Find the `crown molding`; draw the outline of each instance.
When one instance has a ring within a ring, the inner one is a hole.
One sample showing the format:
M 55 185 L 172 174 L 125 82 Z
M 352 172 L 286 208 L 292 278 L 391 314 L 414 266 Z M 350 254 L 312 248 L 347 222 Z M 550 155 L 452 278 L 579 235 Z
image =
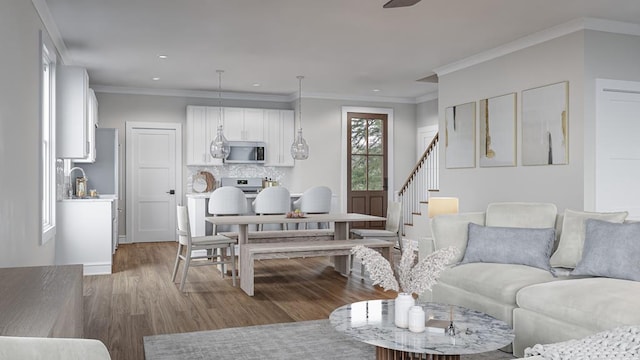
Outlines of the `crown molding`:
M 218 91 L 188 90 L 168 89 L 140 88 L 96 85 L 90 86 L 95 92 L 100 93 L 160 96 L 182 97 L 218 99 Z M 303 92 L 302 97 L 307 98 L 335 100 L 358 101 L 362 101 L 384 103 L 394 103 L 415 104 L 437 98 L 437 92 L 430 93 L 421 97 L 413 98 L 370 96 L 356 96 L 343 94 L 321 93 L 315 93 Z M 232 100 L 266 101 L 273 102 L 292 102 L 298 100 L 298 94 L 294 93 L 286 95 L 254 93 L 225 92 L 223 91 L 221 95 L 223 99 Z
M 96 85 L 90 86 L 95 92 L 102 93 L 120 94 L 141 95 L 162 96 L 181 97 L 204 98 L 218 99 L 220 94 L 216 91 L 190 90 L 168 89 L 140 88 Z M 233 100 L 270 101 L 271 102 L 291 102 L 291 95 L 282 95 L 251 93 L 227 92 L 222 91 L 221 95 L 222 99 Z
M 629 23 L 593 18 L 580 18 L 534 33 L 511 42 L 446 65 L 437 68 L 433 70 L 438 76 L 444 75 L 470 67 L 520 50 L 540 44 L 581 30 L 592 30 L 632 35 L 640 36 L 640 24 Z
M 433 100 L 438 99 L 438 91 L 433 91 L 435 92 L 431 92 L 424 95 L 416 98 L 415 103 L 421 103 Z
M 64 64 L 71 64 L 71 59 L 67 48 L 57 26 L 54 21 L 45 0 L 32 0 L 32 3 L 38 14 L 56 49 Z

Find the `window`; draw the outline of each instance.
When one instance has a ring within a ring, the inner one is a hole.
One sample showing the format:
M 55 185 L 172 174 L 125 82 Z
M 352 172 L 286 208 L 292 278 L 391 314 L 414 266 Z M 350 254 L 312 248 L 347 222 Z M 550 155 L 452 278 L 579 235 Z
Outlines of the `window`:
M 55 75 L 56 57 L 53 51 L 53 46 L 48 46 L 43 38 L 44 34 L 41 32 L 41 80 L 40 97 L 41 135 L 41 173 L 42 201 L 42 239 L 41 243 L 44 244 L 55 236 L 56 213 L 55 215 L 56 199 L 56 163 L 55 140 Z

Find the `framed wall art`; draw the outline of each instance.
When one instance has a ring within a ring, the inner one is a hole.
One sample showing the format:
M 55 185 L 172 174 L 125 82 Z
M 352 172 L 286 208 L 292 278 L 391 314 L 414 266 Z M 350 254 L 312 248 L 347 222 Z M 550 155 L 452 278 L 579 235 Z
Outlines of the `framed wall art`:
M 496 97 L 480 100 L 479 105 L 479 129 L 480 133 L 479 142 L 480 146 L 479 167 L 507 166 L 516 166 L 516 94 L 512 93 Z
M 522 91 L 522 165 L 537 165 L 568 164 L 569 151 L 568 142 L 568 81 Z
M 446 168 L 470 168 L 475 167 L 475 131 L 476 103 L 473 102 L 445 108 L 445 121 L 446 125 L 445 132 L 445 158 Z

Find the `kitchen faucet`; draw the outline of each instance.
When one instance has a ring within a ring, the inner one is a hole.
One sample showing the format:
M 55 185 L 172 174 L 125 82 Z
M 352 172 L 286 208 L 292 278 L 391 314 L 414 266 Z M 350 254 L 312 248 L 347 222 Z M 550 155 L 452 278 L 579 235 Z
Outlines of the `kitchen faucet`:
M 74 167 L 69 170 L 67 177 L 68 177 L 67 184 L 67 193 L 70 199 L 72 197 L 73 193 L 71 181 L 71 173 L 75 170 L 80 170 L 85 181 L 85 183 L 88 179 L 84 170 L 80 167 Z

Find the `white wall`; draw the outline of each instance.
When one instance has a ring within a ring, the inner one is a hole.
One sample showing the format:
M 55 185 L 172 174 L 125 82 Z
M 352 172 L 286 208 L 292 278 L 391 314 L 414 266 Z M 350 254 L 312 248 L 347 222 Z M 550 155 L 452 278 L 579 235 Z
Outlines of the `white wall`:
M 438 99 L 435 99 L 423 102 L 416 105 L 416 128 L 418 128 L 433 125 L 438 125 Z
M 303 130 L 304 136 L 310 147 L 310 158 L 305 161 L 297 161 L 291 175 L 291 192 L 300 192 L 311 186 L 321 184 L 328 186 L 337 194 L 341 203 L 345 201 L 345 197 L 341 192 L 341 162 L 342 154 L 341 149 L 342 133 L 342 106 L 381 108 L 393 109 L 394 117 L 394 143 L 393 156 L 394 168 L 389 177 L 393 177 L 394 191 L 398 190 L 415 164 L 414 158 L 415 146 L 415 104 L 400 104 L 373 102 L 311 99 L 303 98 Z
M 621 80 L 640 81 L 640 36 L 625 35 L 590 30 L 585 32 L 585 88 L 584 92 L 585 100 L 585 144 L 595 144 L 595 128 L 596 98 L 595 79 L 599 78 Z M 595 163 L 595 147 L 587 146 L 585 150 L 585 210 L 595 210 L 595 176 L 596 172 Z
M 39 86 L 40 63 L 39 50 L 39 31 L 44 28 L 31 2 L 26 0 L 3 0 L 0 4 L 0 46 L 2 50 L 2 65 L 0 69 L 0 163 L 2 170 L 0 177 L 0 255 L 0 267 L 43 265 L 53 264 L 55 259 L 55 241 L 50 241 L 40 246 L 41 230 L 40 213 L 41 209 L 40 192 L 40 151 Z
M 342 106 L 359 106 L 393 108 L 395 116 L 395 149 L 394 154 L 395 170 L 393 174 L 396 190 L 414 165 L 415 131 L 415 104 L 396 104 L 369 102 L 360 102 L 303 98 L 303 126 L 304 136 L 310 147 L 310 159 L 305 161 L 298 161 L 293 169 L 285 168 L 281 171 L 287 175 L 286 185 L 291 192 L 303 192 L 306 188 L 318 184 L 325 184 L 338 194 L 340 187 L 340 170 L 341 110 Z M 119 129 L 121 156 L 124 160 L 125 138 L 125 125 L 126 121 L 151 122 L 171 122 L 186 123 L 186 105 L 207 105 L 214 106 L 218 104 L 217 99 L 209 99 L 177 97 L 103 93 L 97 92 L 100 127 Z M 223 106 L 293 109 L 297 104 L 286 103 L 224 100 Z M 121 204 L 126 204 L 125 184 L 126 166 L 123 160 L 121 164 L 120 180 Z M 124 235 L 126 231 L 126 208 L 120 215 L 120 234 Z M 187 193 L 188 173 L 187 168 L 183 166 L 183 183 Z M 187 151 L 183 149 L 183 158 Z M 296 130 L 298 125 L 296 114 Z
M 461 211 L 477 211 L 485 209 L 488 203 L 502 201 L 527 201 L 556 203 L 560 212 L 565 208 L 582 209 L 584 202 L 584 93 L 584 31 L 580 31 L 439 77 L 439 107 L 440 129 L 444 128 L 444 118 L 445 108 L 513 92 L 517 92 L 517 167 L 479 168 L 476 161 L 476 167 L 467 169 L 445 169 L 445 151 L 441 151 L 441 162 L 440 195 L 445 196 L 459 196 Z M 548 166 L 521 166 L 521 90 L 569 80 L 569 164 Z M 476 147 L 479 138 L 476 129 Z

